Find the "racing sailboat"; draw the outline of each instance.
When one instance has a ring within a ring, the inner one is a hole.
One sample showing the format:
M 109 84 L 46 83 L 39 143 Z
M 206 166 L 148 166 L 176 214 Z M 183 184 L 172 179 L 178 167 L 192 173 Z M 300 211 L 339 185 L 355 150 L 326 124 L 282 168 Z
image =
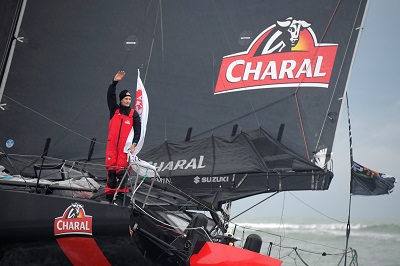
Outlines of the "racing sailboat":
M 103 264 L 151 263 L 157 265 L 214 265 L 227 247 L 241 253 L 238 263 L 251 260 L 260 265 L 279 265 L 280 261 L 260 253 L 258 236 L 251 236 L 243 248 L 235 246 L 235 238 L 227 229 L 230 218 L 223 206 L 230 206 L 232 201 L 258 194 L 300 190 L 327 190 L 332 180 L 331 153 L 340 111 L 368 0 L 291 1 L 234 0 L 208 1 L 93 1 L 3 0 L 2 16 L 7 23 L 2 24 L 2 52 L 0 100 L 0 182 L 2 209 L 0 224 L 2 261 L 16 257 L 22 246 L 31 251 L 18 258 L 48 263 L 77 264 L 88 262 Z M 144 171 L 126 172 L 131 191 L 121 202 L 107 202 L 104 197 L 104 185 L 107 175 L 104 162 L 109 117 L 106 102 L 107 87 L 116 71 L 123 68 L 128 74 L 116 87 L 134 91 L 139 68 L 151 103 L 145 143 L 139 157 L 143 162 Z M 233 266 L 235 257 L 224 255 L 221 260 Z

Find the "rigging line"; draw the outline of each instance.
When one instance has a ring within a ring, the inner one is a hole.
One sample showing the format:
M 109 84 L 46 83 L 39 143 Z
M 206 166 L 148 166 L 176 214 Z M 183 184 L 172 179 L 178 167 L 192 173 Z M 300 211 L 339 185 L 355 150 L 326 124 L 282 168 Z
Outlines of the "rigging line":
M 344 63 L 345 60 L 343 60 L 340 66 L 339 73 L 335 83 L 330 101 L 327 110 L 326 115 L 317 140 L 315 150 L 317 149 L 320 140 L 322 135 L 322 132 L 325 126 L 329 112 L 330 107 L 332 104 L 334 95 L 337 87 Z M 354 31 L 352 30 L 345 50 L 344 57 L 345 58 L 348 52 L 349 47 L 351 40 Z M 361 0 L 360 3 L 358 7 L 357 16 L 356 14 L 352 29 L 355 29 L 355 23 L 357 22 L 357 18 L 361 7 Z M 362 22 L 361 23 L 360 32 L 362 31 L 365 17 L 364 17 Z M 355 49 L 353 50 L 356 51 L 356 47 L 358 46 L 358 39 L 357 42 Z M 345 91 L 347 94 L 347 86 L 346 84 Z M 352 66 L 354 59 L 354 55 L 351 64 Z M 348 80 L 350 76 L 350 72 L 347 78 L 347 80 Z M 359 37 L 362 34 L 360 33 Z M 351 68 L 352 67 L 350 65 L 350 70 Z M 348 82 L 345 83 L 348 84 Z
M 251 107 L 253 111 L 253 113 L 256 119 L 258 126 L 262 126 L 261 125 L 256 112 L 253 104 L 249 94 L 249 91 L 246 90 L 246 94 L 250 103 Z
M 270 243 L 274 246 L 280 247 L 286 249 L 292 249 L 297 248 L 297 249 L 302 251 L 305 252 L 312 254 L 321 254 L 321 252 L 319 252 L 311 250 L 303 249 L 295 247 L 282 245 L 279 245 L 272 242 L 268 242 L 266 243 Z M 303 241 L 304 242 L 307 244 L 319 245 L 325 247 L 339 250 L 343 250 L 341 249 L 329 246 L 323 245 L 322 245 L 315 243 L 311 242 Z M 341 255 L 344 253 L 350 253 L 348 252 L 332 253 L 328 253 L 324 252 L 324 254 L 329 255 L 335 256 L 340 255 Z M 293 239 L 296 240 L 298 239 Z
M 297 95 L 297 93 L 294 94 L 295 97 L 296 105 L 298 112 L 300 124 L 303 137 L 303 140 L 305 145 L 306 153 L 308 160 L 310 160 L 310 158 L 308 148 L 307 139 L 306 139 L 304 127 L 302 119 L 301 112 Z
M 22 173 L 24 170 L 30 167 L 36 163 L 41 159 L 45 158 L 49 158 L 47 156 L 43 157 L 42 157 L 43 155 L 35 159 L 29 160 L 30 161 L 26 162 L 25 167 L 22 168 L 20 172 Z M 30 157 L 28 154 L 27 157 Z M 23 157 L 22 155 L 21 157 Z
M 1 151 L 7 159 L 11 166 L 15 171 L 17 173 L 20 175 L 22 174 L 16 169 L 8 155 L 9 154 L 5 152 L 1 146 L 0 147 Z M 26 184 L 26 181 L 25 182 Z
M 163 37 L 164 39 L 163 32 L 163 15 L 162 6 L 162 2 L 163 1 L 159 0 L 160 12 L 160 20 L 161 36 L 161 46 L 163 62 L 163 71 L 164 69 L 164 41 Z
M 183 230 L 181 229 L 188 230 L 200 230 L 204 231 L 204 235 L 207 236 L 210 241 L 213 242 L 209 235 L 208 234 L 204 227 L 187 227 L 185 228 L 177 226 L 173 226 L 170 224 L 164 223 L 164 222 L 160 220 L 148 213 L 138 205 L 135 202 L 135 206 L 142 212 L 149 217 L 158 222 L 162 224 L 171 228 L 176 229 Z
M 175 229 L 170 228 L 166 226 L 159 225 L 155 225 L 158 227 L 162 229 L 166 229 L 165 230 L 173 232 L 180 235 L 185 235 L 184 233 Z M 175 238 L 174 242 L 176 240 Z
M 73 133 L 87 140 L 91 141 L 92 139 L 81 134 L 63 125 L 48 117 L 40 113 L 25 105 L 9 97 L 5 94 L 2 95 L 4 96 L 15 103 L 36 114 L 57 125 L 64 129 Z M 96 141 L 96 143 L 105 144 L 105 143 L 100 142 Z
M 180 209 L 181 211 L 185 206 L 189 205 L 189 201 L 191 201 L 203 207 L 203 210 L 207 210 L 207 211 L 216 213 L 216 211 L 208 207 L 199 201 L 198 201 L 190 195 L 184 192 L 178 188 L 174 186 L 171 184 L 168 185 L 170 186 L 177 190 L 181 193 L 186 196 L 187 200 L 188 199 L 186 203 L 188 205 L 181 206 Z M 163 206 L 159 205 L 152 201 L 154 204 L 161 208 L 166 210 Z
M 146 23 L 147 15 L 151 5 L 152 1 L 153 0 L 151 0 L 148 6 L 147 5 L 147 9 L 145 6 L 146 11 L 145 12 L 144 18 L 137 31 L 136 30 L 136 35 L 137 37 L 139 33 L 142 29 Z M 124 61 L 120 69 L 122 70 L 124 67 L 126 63 L 128 58 L 130 55 L 132 50 L 135 50 L 133 49 L 129 49 L 129 51 L 128 51 Z
M 14 17 L 13 22 L 13 32 L 10 32 L 10 36 L 12 33 L 14 37 L 11 41 L 7 46 L 8 46 L 5 50 L 8 48 L 8 57 L 4 67 L 3 69 L 3 59 L 4 61 L 6 57 L 5 53 L 1 63 L 2 65 L 2 69 L 1 69 L 3 72 L 1 77 L 0 88 L 0 101 L 1 103 L 3 92 L 4 92 L 8 76 L 10 70 L 15 48 L 18 40 L 18 37 L 22 21 L 24 15 L 27 2 L 27 0 L 21 0 L 23 1 L 18 1 L 17 8 L 16 10 L 18 14 L 17 16 L 18 18 L 16 22 L 16 17 Z
M 189 200 L 177 210 L 181 211 L 185 211 L 187 210 L 186 207 L 191 205 L 190 204 L 190 202 Z M 206 211 L 207 209 L 207 207 L 205 206 L 200 206 L 203 208 L 199 209 L 201 208 L 197 209 L 200 211 Z
M 250 230 L 257 232 L 259 232 L 267 234 L 278 237 L 282 237 L 281 235 L 277 234 L 262 230 L 255 228 L 244 226 L 241 225 L 230 221 L 228 222 L 230 223 L 236 226 L 236 227 L 245 229 Z M 264 241 L 267 243 L 270 243 L 268 242 Z
M 232 224 L 236 225 L 236 226 L 244 229 L 251 230 L 257 232 L 263 233 L 275 236 L 284 238 L 301 242 L 314 245 L 321 246 L 337 250 L 342 250 L 344 249 L 330 246 L 323 244 L 318 243 L 309 241 L 307 241 L 300 239 L 287 236 L 285 236 L 273 233 L 255 228 L 244 226 L 231 222 Z M 273 244 L 276 246 L 280 246 L 283 248 L 294 248 L 281 245 Z M 265 243 L 269 243 L 271 242 L 267 242 Z M 335 255 L 334 253 L 333 255 Z
M 273 194 L 264 199 L 257 203 L 245 210 L 240 213 L 229 220 L 229 222 L 241 215 L 253 208 L 265 201 L 270 198 L 274 196 L 278 193 L 279 193 L 278 191 Z
M 215 79 L 214 75 L 216 62 L 215 57 L 214 51 L 212 47 L 211 48 L 212 63 L 211 84 L 211 92 L 214 93 L 214 85 Z M 214 126 L 216 122 L 215 116 L 211 116 L 210 122 L 211 124 L 211 128 L 214 128 Z M 236 108 L 232 108 L 232 109 L 235 113 L 236 116 Z M 218 99 L 215 97 L 213 97 L 214 101 L 215 101 Z
M 151 197 L 148 199 L 149 203 L 151 203 L 156 206 L 157 206 L 161 209 L 167 212 L 170 212 L 170 210 L 169 210 L 162 205 L 156 203 L 159 201 L 154 201 Z M 180 206 L 180 208 L 178 208 L 178 212 L 179 211 L 185 210 L 185 206 L 191 206 L 189 205 L 190 201 L 188 201 L 190 200 L 186 201 L 185 205 Z M 171 203 L 171 201 L 167 200 L 163 201 L 166 202 Z
M 191 202 L 193 202 L 203 207 L 203 211 L 205 210 L 216 213 L 216 211 L 212 209 L 211 209 L 202 203 L 193 198 L 188 194 L 184 192 L 176 187 L 175 188 L 172 184 L 168 184 L 172 187 L 179 191 L 191 200 Z M 185 208 L 185 206 L 189 206 L 189 200 L 188 200 L 185 205 L 183 205 L 178 209 L 181 210 Z M 159 205 L 155 202 L 150 199 L 148 200 L 153 203 L 163 209 L 166 210 L 162 205 Z M 232 217 L 231 221 L 233 219 Z M 279 192 L 274 192 L 277 193 Z M 235 216 L 234 218 L 236 218 Z
M 277 100 L 276 101 L 256 109 L 256 112 L 263 110 L 263 109 L 268 108 L 283 101 L 288 99 L 292 97 L 292 94 Z M 214 128 L 218 128 L 223 127 L 229 124 L 238 120 L 239 119 L 245 118 L 247 116 L 252 114 L 252 112 L 249 112 L 226 122 Z M 214 129 L 210 129 L 199 133 L 196 135 L 191 136 L 193 137 L 197 137 L 208 133 L 212 131 Z M 235 109 L 234 107 L 233 109 Z
M 342 221 L 341 221 L 337 219 L 331 217 L 314 208 L 297 197 L 293 194 L 294 193 L 289 192 L 292 196 L 302 203 L 310 208 L 315 211 L 327 218 L 340 223 L 347 223 Z
M 296 249 L 301 251 L 304 252 L 312 254 L 321 254 L 321 252 L 317 251 L 309 250 L 296 247 Z M 343 253 L 344 252 L 336 253 L 328 253 L 324 252 L 325 255 L 333 255 L 331 256 L 342 255 Z M 289 247 L 284 247 L 287 248 L 291 248 Z
M 54 157 L 46 156 L 45 157 L 46 159 L 53 160 L 57 160 L 61 161 L 60 164 L 65 161 L 65 164 L 70 167 L 74 166 L 75 165 L 82 164 L 92 166 L 103 167 L 101 168 L 105 167 L 105 164 L 94 163 L 90 162 L 82 162 L 78 160 L 67 160 Z M 21 157 L 37 157 L 37 159 L 32 159 L 31 161 L 27 162 L 27 164 L 31 164 L 41 159 L 41 156 L 35 155 L 34 156 L 30 155 L 11 154 L 8 155 L 14 156 L 12 155 L 17 155 Z M 104 171 L 106 171 L 105 169 Z
M 303 260 L 303 259 L 300 255 L 297 250 L 297 248 L 294 248 L 294 250 L 299 259 L 307 266 L 309 265 Z
M 182 194 L 188 199 L 197 204 L 203 207 L 204 209 L 209 211 L 212 212 L 216 213 L 216 211 L 210 208 L 201 202 L 197 200 L 190 195 L 188 194 L 176 187 L 171 184 L 167 184 L 172 187 L 178 191 Z M 162 206 L 158 206 L 161 207 L 162 209 Z M 183 205 L 182 208 L 184 207 Z M 187 203 L 188 205 L 188 202 Z
M 318 47 L 321 44 L 332 22 L 332 21 L 336 14 L 341 1 L 343 0 L 338 0 L 337 4 L 334 10 L 326 27 L 325 28 L 324 32 L 322 36 L 318 42 Z M 297 93 L 300 88 L 300 84 L 301 86 L 302 80 L 297 87 L 295 93 L 293 94 L 297 94 Z M 315 52 L 313 58 L 314 59 L 317 52 L 316 50 Z M 306 71 L 311 66 L 311 65 L 312 64 L 308 65 Z M 304 75 L 302 79 L 306 78 L 305 77 Z M 317 50 L 319 49 L 315 49 Z
M 223 126 L 228 125 L 233 122 L 235 122 L 240 128 L 241 131 L 242 129 L 242 128 L 239 122 L 240 117 L 238 117 L 238 112 L 237 108 L 233 108 L 229 111 L 233 112 L 236 117 L 236 118 L 231 120 L 228 122 L 216 127 L 213 125 L 211 130 L 209 130 L 194 136 L 192 137 L 195 137 L 208 132 L 214 132 L 214 129 L 216 129 Z M 214 94 L 214 74 L 216 62 L 214 52 L 215 51 L 211 48 L 212 55 L 213 59 L 213 63 L 212 65 L 213 69 L 212 76 L 213 74 L 212 81 L 212 91 Z M 233 101 L 233 97 L 231 93 L 229 93 L 228 96 L 231 101 Z M 222 83 L 225 89 L 225 84 L 223 81 Z M 211 122 L 215 122 L 214 118 Z M 218 98 L 214 97 L 215 100 Z
M 160 0 L 158 7 L 155 21 L 153 33 L 151 46 L 150 49 L 146 71 L 143 83 L 145 85 L 147 77 L 148 71 L 150 65 L 151 57 L 153 49 L 155 38 L 156 31 L 157 27 L 158 19 L 159 14 L 161 5 L 161 1 Z
M 323 40 L 331 24 L 333 19 L 336 14 L 340 4 L 342 1 L 343 0 L 338 0 L 337 4 L 329 21 L 327 27 L 326 27 L 324 32 L 321 38 L 320 39 L 319 43 L 321 43 Z
M 160 18 L 161 37 L 161 45 L 162 63 L 162 82 L 164 87 L 166 87 L 165 84 L 165 62 L 164 45 L 163 20 L 163 14 L 162 5 L 162 1 L 160 0 L 159 3 L 161 11 Z M 164 139 L 166 142 L 167 138 L 167 112 L 165 112 L 164 115 Z M 164 109 L 166 104 L 167 104 L 165 100 L 164 103 Z M 167 110 L 169 109 L 167 108 L 166 108 Z
M 201 202 L 194 198 L 190 195 L 187 193 L 186 193 L 178 188 L 171 184 L 168 185 L 174 188 L 184 195 L 192 201 L 197 204 L 201 206 L 206 210 L 217 214 L 217 213 L 214 209 L 210 208 Z
M 232 54 L 233 50 L 230 44 L 229 39 L 227 35 L 226 31 L 223 25 L 220 15 L 216 6 L 214 0 L 212 2 L 220 24 L 225 37 L 227 44 L 228 42 L 229 49 Z M 253 111 L 253 113 L 256 119 L 258 126 L 260 126 L 260 123 L 253 104 L 250 98 L 249 93 L 247 90 L 246 93 L 247 96 Z M 243 85 L 244 88 L 245 86 L 244 80 L 240 80 Z M 243 70 L 241 74 L 243 75 L 244 74 L 244 70 Z M 223 81 L 222 83 L 225 88 L 225 84 Z M 235 62 L 236 67 L 238 65 L 236 61 Z M 234 108 L 233 108 L 234 110 L 236 109 Z
M 283 226 L 282 225 L 283 231 L 283 238 L 287 237 L 286 236 L 285 226 L 284 226 L 283 217 L 285 206 L 286 196 L 286 192 L 284 192 L 283 195 L 282 208 L 280 220 L 280 224 L 282 224 Z
M 347 252 L 348 248 L 348 243 L 350 235 L 351 228 L 350 225 L 351 212 L 352 192 L 351 194 L 352 186 L 352 181 L 351 183 L 352 177 L 352 173 L 353 169 L 352 169 L 354 161 L 353 160 L 353 149 L 352 140 L 351 125 L 350 114 L 348 96 L 347 91 L 346 93 L 346 101 L 348 120 L 348 131 L 349 137 L 350 166 L 350 184 L 348 212 L 348 217 L 346 229 L 346 242 L 345 249 Z M 344 265 L 346 266 L 347 258 L 347 256 L 345 256 L 344 261 Z
M 298 92 L 300 88 L 300 84 L 303 82 L 300 82 L 296 89 L 296 90 L 293 95 L 294 95 L 298 112 L 299 120 L 302 132 L 304 144 L 306 149 L 306 152 L 308 160 L 310 160 L 310 158 L 307 141 L 305 134 L 304 126 L 301 113 L 299 102 L 297 95 Z M 318 44 L 318 45 L 321 43 L 325 36 L 329 27 L 330 26 L 340 4 L 341 0 L 339 0 L 331 17 L 325 30 Z M 311 64 L 307 67 L 308 68 L 309 68 Z M 326 117 L 324 121 L 325 123 L 326 119 Z M 329 110 L 329 109 L 330 108 L 326 109 Z M 315 54 L 314 57 L 315 59 Z M 305 78 L 304 76 L 303 79 Z M 322 129 L 321 132 L 322 134 Z
M 219 21 L 223 32 L 226 40 L 228 44 L 229 48 L 229 49 L 232 53 L 233 50 L 230 44 L 229 39 L 223 26 L 223 24 L 219 13 L 214 0 L 212 0 L 213 5 L 217 15 Z

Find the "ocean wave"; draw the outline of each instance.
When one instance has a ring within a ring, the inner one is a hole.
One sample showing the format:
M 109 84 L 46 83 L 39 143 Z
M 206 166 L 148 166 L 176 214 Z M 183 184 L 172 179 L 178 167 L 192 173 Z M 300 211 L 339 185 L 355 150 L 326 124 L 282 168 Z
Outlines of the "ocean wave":
M 309 223 L 305 224 L 301 223 L 290 223 L 286 224 L 276 223 L 237 223 L 238 226 L 248 230 L 258 230 L 273 233 L 285 231 L 286 233 L 313 234 L 329 234 L 333 236 L 341 236 L 345 234 L 347 228 L 347 224 L 341 223 Z M 355 223 L 350 226 L 353 237 L 376 237 L 382 239 L 390 239 L 400 241 L 400 225 L 396 224 L 368 224 Z
M 243 227 L 259 229 L 278 229 L 282 228 L 289 229 L 298 229 L 313 230 L 317 229 L 328 230 L 338 230 L 346 229 L 346 224 L 335 223 L 329 224 L 317 224 L 319 223 L 311 224 L 290 224 L 270 223 L 238 223 L 239 226 Z M 363 226 L 365 226 L 357 224 L 359 225 L 354 225 L 354 228 L 359 228 Z M 353 229 L 353 224 L 352 227 Z
M 238 226 L 245 227 L 249 227 L 258 229 L 262 228 L 269 229 L 277 229 L 281 228 L 290 229 L 329 229 L 333 230 L 340 229 L 346 229 L 348 224 L 342 223 L 307 223 L 309 224 L 300 223 L 296 224 L 292 223 L 237 223 Z M 380 231 L 395 232 L 400 233 L 400 225 L 396 224 L 367 224 L 355 223 L 350 225 L 351 229 L 358 230 Z
M 398 224 L 371 224 L 361 228 L 365 230 L 365 231 L 378 232 L 384 232 L 382 233 L 388 232 L 398 234 L 400 234 L 400 225 Z

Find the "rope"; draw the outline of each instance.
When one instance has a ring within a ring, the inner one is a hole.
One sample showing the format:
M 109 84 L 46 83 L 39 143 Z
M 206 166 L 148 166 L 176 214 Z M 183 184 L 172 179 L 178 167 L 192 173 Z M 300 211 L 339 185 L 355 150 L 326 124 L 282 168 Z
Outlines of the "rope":
M 350 261 L 349 266 L 353 265 L 358 266 L 358 256 L 357 251 L 351 248 L 350 247 L 351 252 L 351 256 L 352 260 Z
M 214 0 L 212 2 L 220 24 L 230 51 L 232 54 L 233 50 L 230 43 L 225 29 L 222 22 L 220 15 L 216 6 Z M 246 91 L 246 94 L 252 109 L 252 113 L 253 113 L 256 120 L 258 126 L 260 126 L 260 122 L 257 115 L 256 111 L 252 102 L 250 98 L 249 93 L 250 92 Z M 244 87 L 245 86 L 244 81 L 245 80 L 240 80 Z M 236 108 L 233 108 L 233 111 L 236 112 Z M 235 61 L 235 65 L 237 66 L 237 64 Z M 223 86 L 225 87 L 225 85 L 223 82 Z M 239 124 L 238 120 L 237 122 L 236 120 L 237 124 Z M 242 72 L 241 74 L 243 75 L 244 73 Z M 214 56 L 213 54 L 213 58 L 214 60 Z
M 294 248 L 294 250 L 299 259 L 306 265 L 308 266 L 308 264 L 304 261 L 300 255 L 297 250 L 297 248 Z
M 87 140 L 92 141 L 92 139 L 81 134 L 63 125 L 48 117 L 40 113 L 25 105 L 9 97 L 5 94 L 2 95 L 6 97 L 6 98 L 21 106 L 30 111 L 38 115 L 55 124 L 62 128 L 75 134 Z M 103 143 L 96 141 L 96 143 L 104 144 L 106 143 Z
M 337 79 L 333 88 L 332 96 L 331 97 L 327 110 L 325 117 L 327 118 L 329 113 L 329 110 L 333 100 L 333 97 L 335 93 L 339 80 L 340 74 L 342 73 L 342 69 L 344 64 L 344 60 L 343 60 L 340 66 L 339 75 L 338 73 Z M 322 135 L 322 132 L 325 126 L 327 120 L 325 118 L 319 134 L 318 139 L 316 143 L 316 147 L 315 150 L 316 150 Z M 345 50 L 345 55 L 347 55 L 348 50 L 351 37 L 350 37 Z M 353 28 L 355 28 L 356 19 L 353 24 Z M 360 7 L 359 5 L 357 14 L 357 16 L 360 8 Z M 352 30 L 351 35 L 353 35 L 353 31 Z M 361 2 L 360 0 L 360 4 L 361 6 Z M 347 92 L 346 93 L 347 95 Z
M 303 137 L 303 140 L 305 145 L 306 153 L 308 160 L 310 160 L 310 158 L 308 148 L 307 140 L 305 134 L 304 127 L 302 119 L 301 112 L 298 100 L 297 93 L 294 94 L 297 109 L 298 111 L 299 120 L 302 133 Z
M 255 228 L 246 226 L 243 226 L 233 222 L 230 223 L 234 225 L 236 225 L 235 226 L 246 230 L 263 233 L 266 234 L 277 237 L 284 238 L 288 239 L 293 240 L 307 244 L 310 244 L 320 246 L 337 250 L 342 250 L 342 249 L 335 247 L 330 246 L 314 242 L 302 240 L 302 239 L 295 238 L 293 237 L 283 236 L 279 234 L 273 233 Z M 293 248 L 291 247 L 281 245 L 273 244 L 276 246 L 278 246 L 284 248 Z M 309 251 L 308 251 L 304 249 L 298 249 L 300 250 L 310 252 L 310 253 L 314 251 Z M 339 254 L 335 254 L 327 253 L 325 254 L 332 255 L 337 255 Z M 263 241 L 263 243 L 273 243 L 271 242 Z M 314 254 L 319 254 L 321 253 L 316 253 L 314 252 Z M 338 253 L 341 254 L 343 253 Z
M 136 203 L 135 206 L 136 207 L 142 211 L 140 212 L 142 212 L 149 217 L 154 220 L 162 224 L 171 228 L 178 229 L 183 229 L 182 227 L 174 226 L 173 226 L 169 224 L 165 223 L 162 221 L 156 218 L 148 213 L 138 205 Z M 204 227 L 195 227 L 189 228 L 191 227 L 186 227 L 185 230 L 202 230 L 207 237 L 208 237 L 211 242 L 213 242 L 212 240 L 206 231 Z
M 300 107 L 298 99 L 297 94 L 300 88 L 300 84 L 303 82 L 300 82 L 295 91 L 293 94 L 294 98 L 295 96 L 296 105 L 298 113 L 300 125 L 302 131 L 303 139 L 305 147 L 308 160 L 310 160 L 309 152 L 308 148 L 307 139 L 305 133 L 304 126 L 301 113 Z M 327 31 L 330 26 L 338 8 L 340 4 L 341 0 L 338 0 L 337 4 L 334 11 L 333 12 L 326 28 L 319 42 L 320 43 L 321 43 L 325 36 L 327 32 Z M 331 101 L 328 108 L 327 109 L 327 113 L 332 102 L 332 98 L 331 97 Z M 317 51 L 315 51 L 315 53 L 313 57 L 314 58 Z M 322 130 L 323 128 L 322 126 L 321 133 L 322 135 Z M 326 118 L 325 117 L 324 124 L 326 120 Z M 333 97 L 334 92 L 331 96 Z M 311 66 L 309 64 L 309 66 L 307 68 Z M 303 79 L 305 78 L 304 76 Z
M 270 198 L 274 196 L 278 193 L 279 193 L 278 191 L 276 192 L 270 196 L 269 196 L 266 198 L 257 203 L 245 210 L 235 216 L 228 221 L 231 221 L 241 215 L 253 208 L 258 205 Z
M 288 99 L 292 97 L 292 94 L 290 94 L 269 104 L 263 106 L 255 110 L 257 112 L 270 107 L 277 104 L 281 103 L 283 101 Z M 218 128 L 223 127 L 241 119 L 252 114 L 252 112 L 250 112 L 245 114 L 244 114 L 233 119 L 224 123 L 219 125 L 220 126 L 215 127 L 215 129 Z M 209 130 L 207 130 L 200 133 L 196 135 L 193 135 L 193 137 L 197 137 L 208 133 L 213 131 L 213 129 Z M 235 111 L 235 108 L 234 109 Z
M 7 160 L 10 164 L 10 165 L 14 170 L 16 172 L 20 175 L 21 174 L 15 167 L 10 159 L 8 155 L 3 149 L 0 145 L 0 147 L 1 151 L 7 159 Z
M 302 203 L 318 213 L 324 216 L 325 217 L 340 223 L 347 223 L 342 221 L 341 221 L 331 217 L 325 214 L 320 211 L 319 211 L 306 203 L 294 195 L 293 193 L 289 192 L 291 195 Z
M 161 6 L 161 1 L 160 4 L 158 6 L 156 17 L 153 33 L 151 46 L 150 48 L 150 52 L 149 54 L 147 67 L 145 75 L 143 82 L 144 85 L 146 82 L 148 71 L 150 64 L 152 52 L 154 44 L 156 29 L 157 28 L 158 16 Z

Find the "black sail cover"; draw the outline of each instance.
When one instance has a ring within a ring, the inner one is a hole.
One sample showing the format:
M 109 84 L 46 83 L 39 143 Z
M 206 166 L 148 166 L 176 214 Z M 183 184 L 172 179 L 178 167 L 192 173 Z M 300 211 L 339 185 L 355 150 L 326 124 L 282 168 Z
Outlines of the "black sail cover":
M 191 194 L 213 203 L 218 203 L 241 198 L 259 193 L 271 192 L 287 190 L 322 190 L 328 188 L 333 174 L 322 169 L 294 153 L 281 144 L 261 128 L 247 132 L 243 132 L 234 137 L 226 138 L 213 136 L 205 139 L 175 143 L 166 142 L 160 146 L 144 154 L 143 159 L 148 161 L 155 166 L 161 177 L 159 181 L 163 183 L 170 183 Z
M 9 71 L 2 62 L 3 79 L 0 97 L 0 164 L 8 166 L 16 154 L 42 156 L 47 137 L 51 139 L 48 156 L 70 160 L 85 160 L 91 141 L 96 138 L 92 161 L 104 162 L 109 116 L 106 98 L 107 87 L 118 70 L 125 70 L 127 74 L 117 86 L 117 94 L 124 89 L 135 92 L 138 68 L 151 104 L 143 150 L 139 154 L 139 158 L 153 162 L 161 172 L 161 182 L 169 183 L 211 201 L 236 199 L 255 194 L 274 191 L 327 189 L 333 174 L 322 168 L 329 161 L 346 85 L 368 0 L 318 0 L 296 1 L 233 0 L 203 1 L 171 0 L 165 1 L 121 0 L 117 1 L 99 0 L 26 0 L 17 39 L 8 37 L 15 47 Z M 28 170 L 19 157 L 18 163 L 6 169 L 14 173 L 23 173 Z M 0 11 L 6 13 L 23 1 L 7 0 L 11 8 Z M 2 55 L 8 56 L 11 45 L 2 44 Z M 2 27 L 2 35 L 14 28 L 10 22 L 10 27 Z M 230 137 L 236 124 L 239 130 Z M 192 128 L 191 135 L 187 136 L 188 128 Z

